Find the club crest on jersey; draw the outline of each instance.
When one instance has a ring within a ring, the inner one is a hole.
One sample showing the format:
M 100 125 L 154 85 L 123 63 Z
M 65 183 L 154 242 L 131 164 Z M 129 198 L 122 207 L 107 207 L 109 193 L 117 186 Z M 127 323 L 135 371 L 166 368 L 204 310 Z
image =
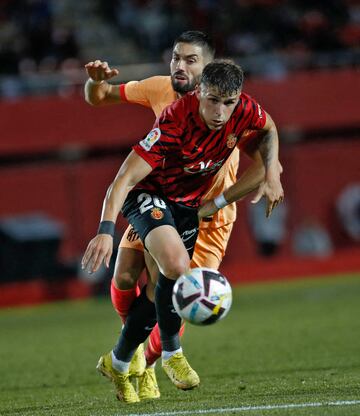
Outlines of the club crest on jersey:
M 163 218 L 164 217 L 164 213 L 158 208 L 152 208 L 151 213 L 151 217 L 154 219 L 159 220 Z
M 233 148 L 235 145 L 237 141 L 237 137 L 233 134 L 229 134 L 227 137 L 227 143 L 226 143 L 228 148 Z
M 156 129 L 151 130 L 146 137 L 142 140 L 141 140 L 139 144 L 147 151 L 149 151 L 153 145 L 157 142 L 161 135 L 161 132 L 159 128 L 154 128 Z

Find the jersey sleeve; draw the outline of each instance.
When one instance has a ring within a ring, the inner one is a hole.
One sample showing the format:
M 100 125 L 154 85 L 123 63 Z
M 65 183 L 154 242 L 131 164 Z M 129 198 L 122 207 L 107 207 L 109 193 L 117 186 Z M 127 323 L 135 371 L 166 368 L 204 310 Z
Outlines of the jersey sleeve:
M 247 120 L 246 123 L 246 129 L 241 132 L 240 140 L 238 141 L 237 146 L 240 150 L 251 151 L 252 148 L 256 148 L 256 146 L 264 135 L 264 132 L 260 130 L 262 130 L 266 123 L 266 113 L 258 103 L 253 98 L 249 96 L 244 94 L 244 99 L 243 103 L 244 113 L 243 117 Z
M 152 107 L 149 99 L 149 95 L 152 82 L 152 78 L 148 78 L 140 81 L 131 81 L 125 84 L 120 84 L 120 95 L 122 100 L 126 102 L 138 104 L 148 107 Z
M 248 128 L 251 129 L 260 130 L 265 126 L 266 122 L 266 113 L 262 108 L 255 100 L 250 97 L 248 97 L 249 103 L 248 101 L 247 105 L 252 114 L 250 116 L 250 124 Z
M 242 135 L 240 140 L 237 145 L 238 148 L 248 154 L 252 153 L 258 148 L 259 144 L 264 136 L 265 132 L 264 131 L 254 130 L 245 130 Z
M 167 155 L 170 152 L 174 151 L 174 149 L 180 142 L 183 131 L 183 127 L 179 121 L 179 117 L 176 115 L 176 111 L 173 110 L 173 104 L 172 106 L 167 107 L 156 120 L 152 130 L 148 133 L 146 137 L 133 147 L 133 150 L 148 163 L 154 169 L 162 165 Z

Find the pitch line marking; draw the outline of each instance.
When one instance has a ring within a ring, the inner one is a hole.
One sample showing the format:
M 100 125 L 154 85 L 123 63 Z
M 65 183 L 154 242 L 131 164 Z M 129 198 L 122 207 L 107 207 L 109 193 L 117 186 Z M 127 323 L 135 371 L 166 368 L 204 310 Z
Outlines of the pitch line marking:
M 271 405 L 249 406 L 238 407 L 228 408 L 217 408 L 202 410 L 189 410 L 179 411 L 148 413 L 135 413 L 129 414 L 126 416 L 176 416 L 196 414 L 224 413 L 227 412 L 240 412 L 265 410 L 284 409 L 304 408 L 311 407 L 343 406 L 356 405 L 360 405 L 360 400 L 353 400 L 351 401 L 318 402 L 309 403 L 287 404 Z M 120 414 L 117 414 L 113 416 L 120 416 Z

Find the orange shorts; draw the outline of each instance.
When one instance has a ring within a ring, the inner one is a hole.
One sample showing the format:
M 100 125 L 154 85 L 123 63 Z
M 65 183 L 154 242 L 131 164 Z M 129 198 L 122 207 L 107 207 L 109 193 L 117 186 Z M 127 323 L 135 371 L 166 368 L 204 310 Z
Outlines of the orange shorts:
M 191 263 L 191 267 L 209 267 L 217 270 L 225 254 L 226 249 L 231 233 L 233 227 L 233 223 L 231 223 L 218 228 L 200 228 L 198 237 L 197 239 L 193 256 Z M 141 251 L 143 251 L 143 245 L 137 233 L 136 233 L 131 225 L 129 225 L 122 238 L 119 247 L 122 248 L 129 248 Z
M 233 222 L 218 228 L 200 228 L 198 237 L 196 241 L 194 253 L 191 262 L 191 267 L 206 267 L 216 269 L 218 269 L 224 256 L 226 250 L 233 226 Z
M 144 248 L 140 238 L 138 234 L 130 224 L 125 231 L 120 242 L 119 247 L 120 248 L 127 248 L 134 249 L 140 251 L 144 251 Z

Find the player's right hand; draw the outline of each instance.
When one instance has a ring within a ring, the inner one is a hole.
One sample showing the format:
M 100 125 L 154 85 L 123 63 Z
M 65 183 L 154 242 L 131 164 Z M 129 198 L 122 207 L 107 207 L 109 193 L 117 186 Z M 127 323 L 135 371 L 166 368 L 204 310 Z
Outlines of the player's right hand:
M 90 62 L 85 65 L 85 68 L 89 77 L 90 78 L 95 81 L 98 81 L 107 80 L 116 76 L 120 73 L 119 72 L 118 70 L 114 68 L 110 68 L 107 62 L 105 61 L 95 60 L 94 62 Z
M 98 234 L 89 243 L 84 255 L 82 259 L 82 269 L 87 269 L 91 273 L 96 272 L 99 268 L 102 262 L 104 262 L 104 264 L 108 269 L 113 251 L 113 236 L 106 234 Z

